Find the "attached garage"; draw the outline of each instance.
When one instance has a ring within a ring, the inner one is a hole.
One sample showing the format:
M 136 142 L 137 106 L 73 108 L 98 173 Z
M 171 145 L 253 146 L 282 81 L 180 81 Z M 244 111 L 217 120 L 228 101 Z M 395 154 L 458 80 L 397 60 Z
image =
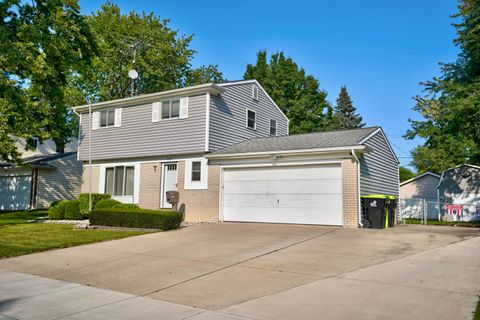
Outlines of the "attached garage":
M 0 210 L 10 211 L 17 210 L 25 210 L 29 208 L 30 198 L 31 180 L 31 176 L 27 174 L 27 175 L 0 176 Z
M 362 218 L 360 199 L 360 195 L 377 193 L 398 196 L 398 160 L 380 126 L 350 130 L 250 139 L 206 155 L 210 165 L 220 165 L 219 221 L 313 224 L 352 227 L 362 227 Z
M 223 175 L 223 221 L 267 222 L 278 223 L 316 224 L 329 225 L 343 225 L 342 190 L 342 177 L 340 164 L 331 164 L 327 165 L 308 165 L 225 169 Z

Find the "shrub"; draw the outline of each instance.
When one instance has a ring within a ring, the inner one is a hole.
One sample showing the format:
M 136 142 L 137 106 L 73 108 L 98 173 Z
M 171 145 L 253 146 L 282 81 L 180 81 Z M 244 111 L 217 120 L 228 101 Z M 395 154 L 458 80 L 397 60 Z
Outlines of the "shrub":
M 69 200 L 61 200 L 63 201 L 59 201 L 56 205 L 51 206 L 48 211 L 48 215 L 50 220 L 63 220 L 65 215 L 65 208 L 68 201 Z
M 84 217 L 88 217 L 89 211 L 89 194 L 87 193 L 83 193 L 79 195 L 80 207 L 80 211 Z M 110 195 L 106 194 L 93 193 L 91 194 L 92 198 L 92 209 L 95 208 L 96 203 L 101 200 L 104 199 L 110 199 L 111 197 Z
M 176 211 L 163 211 L 139 209 L 117 208 L 113 209 L 98 209 L 92 210 L 89 217 L 91 225 L 97 225 L 119 227 L 146 228 L 152 228 L 164 230 L 164 231 L 178 228 L 183 220 L 183 214 Z
M 56 206 L 61 200 L 57 200 L 53 201 L 50 205 L 49 208 Z
M 66 203 L 65 207 L 65 211 L 64 218 L 67 220 L 80 220 L 82 219 L 82 215 L 79 208 L 80 202 L 79 200 L 68 200 Z
M 113 208 L 120 209 L 118 208 L 127 209 L 140 209 L 140 207 L 138 205 L 134 204 L 129 204 L 119 203 L 121 204 L 117 204 L 112 207 Z
M 103 199 L 101 200 L 100 200 L 96 203 L 94 208 L 97 209 L 102 209 L 111 208 L 115 206 L 116 205 L 120 205 L 121 203 L 122 202 L 112 199 Z

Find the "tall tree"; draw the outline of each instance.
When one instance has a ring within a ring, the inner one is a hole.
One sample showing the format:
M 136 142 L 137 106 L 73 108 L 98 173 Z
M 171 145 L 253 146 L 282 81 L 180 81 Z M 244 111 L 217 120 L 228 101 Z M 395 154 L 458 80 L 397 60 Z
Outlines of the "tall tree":
M 41 140 L 51 138 L 61 147 L 66 143 L 72 132 L 72 116 L 68 108 L 65 92 L 67 87 L 69 74 L 85 72 L 90 66 L 91 60 L 96 51 L 95 41 L 84 18 L 81 14 L 76 0 L 35 0 L 31 1 L 5 0 L 0 3 L 0 161 L 19 161 L 19 154 L 15 147 L 15 137 L 27 137 L 36 136 Z
M 193 36 L 180 35 L 178 31 L 170 28 L 168 19 L 162 19 L 152 13 L 144 13 L 140 14 L 133 11 L 123 15 L 117 5 L 108 2 L 103 4 L 100 10 L 88 17 L 88 23 L 91 28 L 99 47 L 99 55 L 93 60 L 93 66 L 88 74 L 84 74 L 72 79 L 72 87 L 77 87 L 82 89 L 84 95 L 90 98 L 92 102 L 128 97 L 131 93 L 131 80 L 128 76 L 129 69 L 136 69 L 139 75 L 135 82 L 135 91 L 139 93 L 151 93 L 183 86 L 194 52 L 189 46 Z
M 401 166 L 399 168 L 399 176 L 400 182 L 403 182 L 412 178 L 416 175 L 416 173 L 407 167 Z
M 336 128 L 341 129 L 346 129 L 361 128 L 365 126 L 365 123 L 362 123 L 362 117 L 356 113 L 356 109 L 353 105 L 350 95 L 348 93 L 345 84 L 341 89 L 339 96 L 336 101 L 336 105 L 334 109 L 334 121 Z
M 244 79 L 256 79 L 264 88 L 290 120 L 290 133 L 302 133 L 320 131 L 325 130 L 328 126 L 326 119 L 326 115 L 330 106 L 326 99 L 327 93 L 320 89 L 318 80 L 312 76 L 306 74 L 304 69 L 299 67 L 291 58 L 286 58 L 283 52 L 273 54 L 267 63 L 267 51 L 259 51 L 257 54 L 257 61 L 255 65 L 248 64 L 244 75 Z
M 185 81 L 185 86 L 190 86 L 202 84 L 207 83 L 218 83 L 225 82 L 223 75 L 219 70 L 217 65 L 210 65 L 206 66 L 200 66 L 199 68 L 188 70 Z
M 423 118 L 421 121 L 411 120 L 411 128 L 404 137 L 411 139 L 418 137 L 425 138 L 425 143 L 412 151 L 412 163 L 420 172 L 429 171 L 439 173 L 449 167 L 464 163 L 480 165 L 480 0 L 462 0 L 458 6 L 459 12 L 452 17 L 459 19 L 459 23 L 454 23 L 457 33 L 457 37 L 453 43 L 461 49 L 457 59 L 454 63 L 441 64 L 441 76 L 423 83 L 425 94 L 415 96 L 416 104 L 414 108 Z

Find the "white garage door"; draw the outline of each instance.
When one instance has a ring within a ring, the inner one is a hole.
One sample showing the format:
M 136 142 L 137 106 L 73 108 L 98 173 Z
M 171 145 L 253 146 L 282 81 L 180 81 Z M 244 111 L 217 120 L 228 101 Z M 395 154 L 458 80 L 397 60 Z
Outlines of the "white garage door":
M 337 165 L 321 165 L 316 166 L 300 166 L 230 169 L 224 169 L 223 214 L 224 221 L 238 221 L 284 223 L 335 225 L 343 225 L 341 166 Z
M 30 186 L 31 176 L 12 176 L 10 177 L 0 177 L 0 210 L 24 210 L 28 209 L 30 198 Z

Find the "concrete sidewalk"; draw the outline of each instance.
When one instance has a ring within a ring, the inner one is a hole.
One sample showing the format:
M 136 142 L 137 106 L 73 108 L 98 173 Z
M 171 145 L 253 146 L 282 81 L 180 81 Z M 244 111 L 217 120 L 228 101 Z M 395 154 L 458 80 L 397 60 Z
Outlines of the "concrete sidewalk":
M 26 319 L 44 320 L 61 319 L 69 320 L 78 319 L 113 319 L 117 320 L 138 319 L 157 319 L 168 320 L 172 319 L 209 320 L 223 319 L 228 320 L 239 320 L 247 318 L 219 313 L 144 297 L 81 285 L 22 273 L 0 270 L 0 320 L 15 319 L 21 320 Z

